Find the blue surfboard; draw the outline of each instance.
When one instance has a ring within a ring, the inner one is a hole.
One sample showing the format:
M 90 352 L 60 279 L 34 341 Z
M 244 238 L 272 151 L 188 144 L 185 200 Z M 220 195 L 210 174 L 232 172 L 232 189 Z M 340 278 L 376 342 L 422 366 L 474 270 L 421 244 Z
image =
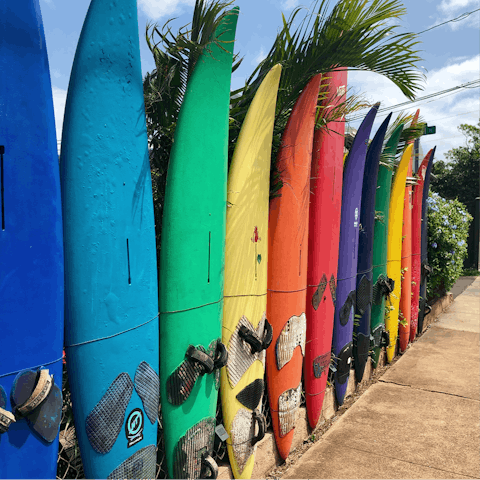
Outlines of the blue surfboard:
M 0 407 L 6 414 L 0 416 L 0 456 L 0 478 L 55 478 L 58 452 L 58 435 L 62 403 L 62 366 L 64 286 L 62 226 L 59 173 L 52 93 L 42 19 L 38 0 L 0 1 L 0 147 L 1 167 L 0 290 L 0 322 L 2 346 L 0 352 Z M 23 410 L 28 400 L 42 391 L 45 396 L 28 405 L 35 408 Z M 36 392 L 41 374 L 41 369 L 50 383 Z M 4 419 L 10 415 L 11 422 L 7 430 Z
M 75 426 L 86 478 L 155 478 L 159 386 L 158 375 L 159 353 L 157 268 L 152 195 L 138 33 L 137 5 L 135 0 L 92 0 L 84 24 L 77 48 L 68 91 L 63 131 L 61 165 L 63 209 L 65 224 L 66 333 L 65 337 L 68 375 L 71 388 Z
M 361 383 L 370 350 L 370 325 L 373 291 L 373 250 L 375 215 L 375 203 L 380 157 L 384 139 L 392 113 L 390 113 L 380 126 L 368 148 L 366 158 L 363 179 L 360 215 L 360 223 L 358 247 L 358 257 L 356 287 L 356 299 L 353 344 L 354 368 L 357 381 Z

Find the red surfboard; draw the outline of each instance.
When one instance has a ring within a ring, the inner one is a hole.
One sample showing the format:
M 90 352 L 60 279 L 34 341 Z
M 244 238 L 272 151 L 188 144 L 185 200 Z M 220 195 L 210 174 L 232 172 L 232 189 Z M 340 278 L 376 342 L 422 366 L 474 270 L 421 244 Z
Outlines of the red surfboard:
M 282 138 L 282 143 L 278 155 L 278 167 L 283 185 L 280 191 L 281 196 L 273 199 L 270 204 L 269 213 L 269 223 L 267 317 L 273 329 L 273 340 L 266 352 L 266 364 L 268 393 L 273 426 L 276 443 L 280 456 L 285 460 L 289 453 L 293 437 L 297 410 L 300 404 L 302 368 L 305 345 L 306 322 L 305 311 L 307 280 L 308 234 L 310 187 L 310 181 L 315 115 L 321 78 L 318 74 L 308 84 L 299 97 L 290 116 Z
M 399 324 L 399 346 L 402 353 L 408 346 L 410 335 L 411 305 L 412 267 L 412 211 L 413 207 L 411 179 L 412 175 L 412 162 L 410 159 L 407 175 L 407 182 L 405 190 L 403 220 L 402 237 L 402 251 L 401 266 L 402 270 L 401 293 L 399 309 L 403 318 L 403 322 Z M 418 122 L 419 110 L 417 110 L 411 123 L 412 128 Z M 409 144 L 414 143 L 411 140 Z
M 417 172 L 417 183 L 414 188 L 413 199 L 412 222 L 412 291 L 411 312 L 410 335 L 410 341 L 413 342 L 415 338 L 418 323 L 419 305 L 419 297 L 421 277 L 421 231 L 422 221 L 421 214 L 422 210 L 423 190 L 425 176 L 428 164 L 432 156 L 433 148 L 427 154 L 421 164 Z
M 343 171 L 345 122 L 343 118 L 327 124 L 327 129 L 320 129 L 315 132 L 312 163 L 312 176 L 310 184 L 309 241 L 308 259 L 306 308 L 307 328 L 304 367 L 304 376 L 307 412 L 310 426 L 314 429 L 321 414 L 330 361 L 335 307 L 335 292 L 338 260 Z M 336 71 L 325 75 L 321 88 L 328 92 L 324 104 L 330 108 L 345 101 L 346 95 L 347 71 Z

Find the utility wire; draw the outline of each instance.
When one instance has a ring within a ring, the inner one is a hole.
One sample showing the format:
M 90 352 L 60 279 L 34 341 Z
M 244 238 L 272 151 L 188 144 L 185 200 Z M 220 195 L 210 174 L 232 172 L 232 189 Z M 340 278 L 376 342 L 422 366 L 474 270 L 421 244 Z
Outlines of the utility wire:
M 467 88 L 476 88 L 480 87 L 480 80 L 475 80 L 441 91 L 437 92 L 418 98 L 414 100 L 405 102 L 395 105 L 382 108 L 378 110 L 377 114 L 387 111 L 389 112 L 395 109 L 410 106 L 417 103 L 437 97 L 441 95 L 449 94 L 458 93 L 459 90 Z M 358 114 L 350 118 L 348 118 L 348 122 L 359 120 L 364 118 L 364 114 Z
M 469 12 L 466 12 L 455 18 L 433 26 L 427 29 L 417 33 L 417 35 L 427 32 L 433 29 L 452 22 L 457 22 L 462 20 L 466 18 L 476 12 L 480 10 L 480 8 L 477 9 Z

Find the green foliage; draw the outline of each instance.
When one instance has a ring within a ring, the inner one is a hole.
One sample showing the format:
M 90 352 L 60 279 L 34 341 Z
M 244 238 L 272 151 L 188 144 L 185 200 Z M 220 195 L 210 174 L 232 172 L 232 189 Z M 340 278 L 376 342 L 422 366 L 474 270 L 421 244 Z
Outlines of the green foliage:
M 329 73 L 333 68 L 370 71 L 384 75 L 395 83 L 407 97 L 413 98 L 423 78 L 416 66 L 420 58 L 415 47 L 418 42 L 415 33 L 396 33 L 399 26 L 391 21 L 400 18 L 407 12 L 399 0 L 339 0 L 328 15 L 330 4 L 327 0 L 316 0 L 309 9 L 297 7 L 287 19 L 282 15 L 283 24 L 267 56 L 255 69 L 242 88 L 232 92 L 229 154 L 231 159 L 241 126 L 254 96 L 264 78 L 273 66 L 279 63 L 283 66 L 276 108 L 272 154 L 271 196 L 275 195 L 281 186 L 275 160 L 290 113 L 298 97 L 310 79 L 320 73 Z M 320 113 L 317 118 L 319 126 L 327 124 Z M 330 114 L 330 122 L 340 113 L 335 109 Z M 359 103 L 354 101 L 350 108 L 357 108 Z M 323 98 L 322 93 L 319 97 L 319 105 Z
M 381 164 L 393 169 L 397 166 L 408 143 L 422 136 L 425 123 L 421 116 L 419 116 L 417 123 L 412 125 L 414 114 L 406 114 L 402 112 L 397 115 L 396 119 L 391 122 L 390 123 L 385 136 L 380 161 Z M 385 146 L 396 129 L 400 125 L 404 125 L 396 150 L 393 154 L 386 151 Z
M 472 217 L 466 210 L 464 205 L 457 200 L 447 200 L 434 192 L 430 192 L 427 202 L 428 206 L 428 261 L 433 270 L 427 281 L 428 298 L 440 296 L 450 289 L 462 274 L 463 268 L 463 261 L 467 253 L 467 244 L 468 230 Z
M 432 190 L 438 193 L 443 197 L 449 199 L 457 199 L 465 205 L 470 214 L 474 214 L 475 198 L 479 196 L 480 184 L 480 121 L 477 126 L 462 124 L 458 128 L 466 137 L 465 145 L 449 150 L 446 154 L 446 158 L 450 160 L 448 163 L 441 160 L 434 162 L 433 169 Z
M 213 43 L 222 46 L 222 39 L 215 36 L 215 32 L 220 23 L 228 12 L 233 1 L 217 1 L 208 3 L 204 0 L 197 0 L 194 9 L 192 23 L 180 28 L 177 34 L 173 33 L 170 26 L 171 18 L 161 28 L 156 24 L 146 24 L 146 40 L 155 62 L 156 69 L 146 75 L 144 79 L 144 93 L 150 151 L 150 157 L 157 241 L 159 247 L 163 202 L 168 164 L 177 120 L 189 78 L 200 55 Z M 239 67 L 240 61 L 234 61 L 233 72 Z
M 474 268 L 467 268 L 469 269 L 464 269 L 462 272 L 462 276 L 480 276 L 480 271 Z

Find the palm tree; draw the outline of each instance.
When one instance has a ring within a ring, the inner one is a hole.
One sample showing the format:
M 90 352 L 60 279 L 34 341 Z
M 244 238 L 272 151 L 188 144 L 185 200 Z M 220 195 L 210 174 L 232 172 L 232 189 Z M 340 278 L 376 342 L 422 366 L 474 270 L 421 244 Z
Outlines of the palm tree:
M 329 14 L 330 4 L 329 0 L 315 0 L 309 9 L 302 7 L 295 8 L 287 20 L 282 14 L 283 23 L 266 58 L 255 68 L 243 87 L 231 93 L 229 152 L 231 157 L 242 124 L 252 99 L 268 71 L 279 62 L 283 67 L 277 103 L 272 153 L 272 196 L 281 188 L 275 162 L 283 131 L 294 103 L 309 80 L 318 73 L 327 73 L 334 69 L 364 70 L 382 74 L 395 83 L 408 98 L 414 98 L 424 78 L 416 65 L 421 60 L 415 46 L 419 43 L 414 33 L 396 33 L 399 26 L 392 22 L 407 13 L 400 0 L 338 0 Z M 176 36 L 172 32 L 167 21 L 161 30 L 157 25 L 147 25 L 146 38 L 155 60 L 156 69 L 145 77 L 144 86 L 148 129 L 151 145 L 151 160 L 156 208 L 157 228 L 161 225 L 161 206 L 168 162 L 176 121 L 188 78 L 200 53 L 212 41 L 221 43 L 221 38 L 214 38 L 213 33 L 233 1 L 214 0 L 209 4 L 204 0 L 196 0 L 191 28 L 182 27 Z M 358 102 L 352 101 L 328 114 L 338 116 L 358 107 Z M 321 105 L 322 94 L 320 94 L 317 128 L 323 128 L 332 118 L 325 118 Z M 240 61 L 235 61 L 234 69 L 238 68 Z

